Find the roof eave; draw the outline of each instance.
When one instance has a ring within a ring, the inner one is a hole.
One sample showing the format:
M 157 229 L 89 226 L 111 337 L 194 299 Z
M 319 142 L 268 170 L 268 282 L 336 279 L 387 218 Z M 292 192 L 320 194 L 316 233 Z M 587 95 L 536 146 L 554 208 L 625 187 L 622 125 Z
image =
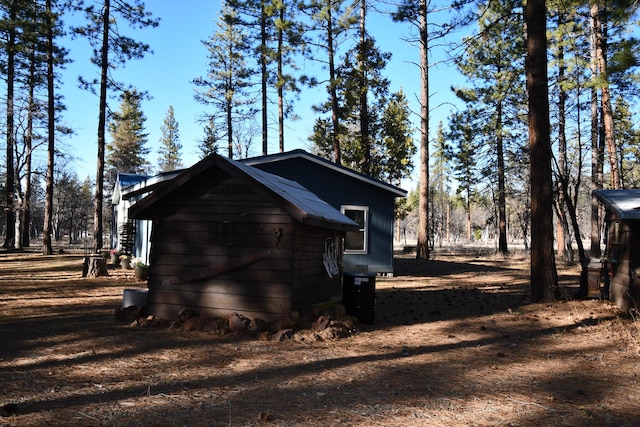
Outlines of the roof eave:
M 375 186 L 390 192 L 396 195 L 396 197 L 405 197 L 409 193 L 401 188 L 372 178 L 347 168 L 306 152 L 306 151 L 299 149 L 287 152 L 257 157 L 242 160 L 249 165 L 262 164 L 261 160 L 268 160 L 268 162 L 297 158 L 304 158 L 310 161 L 338 172 L 369 183 Z
M 619 220 L 628 221 L 640 221 L 640 190 L 594 190 L 592 193 L 601 204 L 608 210 L 615 213 Z M 620 206 L 620 201 L 614 196 L 622 193 L 620 192 L 625 192 L 629 194 L 631 198 L 635 196 L 638 201 L 637 206 L 635 205 L 631 208 L 626 209 Z
M 359 231 L 359 225 L 353 225 L 345 223 L 341 223 L 332 221 L 328 221 L 324 219 L 318 218 L 311 216 L 306 216 L 302 218 L 301 223 L 307 225 L 315 227 L 329 229 L 337 231 L 345 232 L 350 231 Z

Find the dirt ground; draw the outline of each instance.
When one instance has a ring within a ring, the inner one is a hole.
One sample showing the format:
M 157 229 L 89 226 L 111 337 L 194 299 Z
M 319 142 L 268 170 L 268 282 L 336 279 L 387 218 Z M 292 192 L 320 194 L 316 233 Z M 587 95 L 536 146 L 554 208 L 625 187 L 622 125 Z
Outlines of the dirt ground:
M 640 426 L 640 329 L 638 321 L 599 300 L 578 300 L 544 304 L 528 304 L 528 270 L 526 257 L 514 255 L 508 258 L 464 256 L 439 253 L 433 261 L 418 261 L 409 256 L 396 258 L 396 277 L 378 277 L 376 323 L 360 327 L 360 332 L 348 338 L 316 342 L 263 341 L 244 335 L 173 331 L 166 328 L 139 328 L 115 320 L 113 313 L 121 304 L 123 288 L 145 288 L 143 282 L 136 282 L 131 271 L 110 268 L 108 277 L 81 279 L 82 257 L 78 255 L 41 256 L 34 254 L 0 253 L 0 426 L 516 426 Z M 578 285 L 578 266 L 559 266 L 559 277 L 569 296 Z

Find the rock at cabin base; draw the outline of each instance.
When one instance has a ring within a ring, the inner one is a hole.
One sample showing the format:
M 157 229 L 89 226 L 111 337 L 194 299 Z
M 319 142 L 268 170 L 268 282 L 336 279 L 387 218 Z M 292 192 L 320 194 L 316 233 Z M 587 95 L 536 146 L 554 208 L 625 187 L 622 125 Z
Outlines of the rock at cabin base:
M 230 316 L 228 320 L 229 324 L 229 330 L 232 332 L 243 332 L 248 329 L 251 322 L 251 320 L 246 317 L 241 315 L 237 313 L 235 313 Z

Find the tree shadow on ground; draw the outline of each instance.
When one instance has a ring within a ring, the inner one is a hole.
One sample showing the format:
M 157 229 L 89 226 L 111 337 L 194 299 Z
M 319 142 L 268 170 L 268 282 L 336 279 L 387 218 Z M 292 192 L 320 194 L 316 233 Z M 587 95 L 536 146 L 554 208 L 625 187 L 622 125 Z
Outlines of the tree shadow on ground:
M 501 264 L 507 264 L 507 260 L 502 262 L 498 261 L 494 262 L 495 265 L 477 264 L 470 262 L 465 262 L 438 260 L 426 260 L 411 258 L 396 258 L 394 261 L 394 275 L 399 276 L 440 277 L 444 275 L 459 274 L 476 273 L 480 274 L 485 273 L 505 272 L 513 270 L 506 267 L 499 266 Z
M 513 265 L 513 261 L 507 258 L 490 260 L 470 258 L 469 261 L 447 260 L 423 260 L 412 258 L 396 258 L 394 275 L 400 280 L 397 286 L 379 286 L 376 292 L 375 324 L 366 326 L 373 328 L 383 328 L 387 326 L 406 325 L 445 320 L 469 318 L 513 311 L 530 303 L 530 285 L 528 271 Z M 558 295 L 560 300 L 572 300 L 580 287 L 576 275 L 569 272 L 558 275 L 560 285 Z
M 592 330 L 607 318 L 591 317 L 581 324 L 565 316 L 552 327 L 540 321 L 527 329 L 515 328 L 523 316 L 497 316 L 498 322 L 483 328 L 481 315 L 518 310 L 528 299 L 525 273 L 502 267 L 478 268 L 472 264 L 449 263 L 451 281 L 432 286 L 429 279 L 412 281 L 407 275 L 396 288 L 388 286 L 378 292 L 378 316 L 374 330 L 394 325 L 432 323 L 436 327 L 399 328 L 393 333 L 367 334 L 340 342 L 312 343 L 243 341 L 243 336 L 220 337 L 203 334 L 127 327 L 114 323 L 111 313 L 120 300 L 112 295 L 115 285 L 109 284 L 99 297 L 61 304 L 62 298 L 46 299 L 31 308 L 31 316 L 3 317 L 0 339 L 5 345 L 0 361 L 0 403 L 18 402 L 18 414 L 11 425 L 133 425 L 268 425 L 400 425 L 454 424 L 460 415 L 478 425 L 493 425 L 499 419 L 514 425 L 554 425 L 559 414 L 574 416 L 566 425 L 630 425 L 640 412 L 638 405 L 628 404 L 606 409 L 603 402 L 615 389 L 607 371 L 597 357 L 610 351 L 610 340 L 587 340 L 581 348 L 554 351 L 564 363 L 555 370 L 538 371 L 533 368 L 550 360 L 548 343 L 561 343 L 579 334 L 592 336 Z M 469 272 L 504 274 L 512 283 L 464 282 L 455 274 Z M 438 325 L 436 320 L 471 319 Z M 418 338 L 403 346 L 411 332 Z M 489 409 L 471 412 L 475 404 Z M 70 288 L 61 288 L 61 295 L 69 295 Z M 496 372 L 491 381 L 485 378 L 488 372 Z M 396 417 L 411 421 L 400 424 Z
M 80 425 L 93 417 L 88 407 L 100 401 L 103 425 L 138 425 L 133 420 L 158 420 L 160 416 L 189 425 L 195 425 L 207 420 L 207 425 L 231 425 L 231 419 L 244 425 L 270 410 L 274 421 L 301 420 L 301 415 L 329 418 L 332 411 L 366 413 L 374 419 L 402 405 L 418 414 L 444 399 L 456 407 L 477 398 L 499 400 L 500 394 L 490 395 L 498 390 L 482 390 L 467 378 L 479 367 L 474 364 L 480 348 L 490 353 L 509 340 L 500 334 L 475 340 L 425 344 L 401 349 L 383 347 L 371 353 L 355 355 L 320 353 L 313 359 L 300 360 L 297 356 L 300 347 L 277 347 L 278 356 L 291 361 L 285 366 L 275 361 L 271 364 L 257 364 L 245 371 L 230 369 L 235 359 L 250 357 L 261 360 L 274 348 L 266 345 L 254 349 L 253 353 L 244 355 L 237 338 L 223 341 L 171 336 L 155 331 L 142 331 L 145 338 L 129 349 L 118 347 L 109 352 L 109 358 L 114 361 L 151 355 L 157 364 L 140 365 L 142 377 L 130 382 L 126 386 L 102 390 L 98 378 L 66 378 L 63 387 L 69 384 L 83 389 L 77 393 L 67 394 L 50 392 L 20 403 L 20 414 L 45 414 L 62 409 L 85 416 L 68 425 Z M 581 380 L 569 389 L 563 386 L 553 387 L 553 374 L 536 378 L 537 386 L 554 398 L 573 399 L 571 392 L 584 395 L 592 381 L 599 381 L 598 370 L 588 373 L 566 372 L 567 376 Z M 521 337 L 520 345 L 530 360 L 545 360 L 549 355 L 536 349 L 537 340 L 576 330 L 581 324 L 567 324 L 561 331 L 555 327 L 533 330 Z M 152 354 L 180 348 L 187 359 L 163 360 Z M 533 416 L 524 414 L 526 425 L 547 424 L 550 410 Z M 221 362 L 218 353 L 197 352 L 199 348 L 211 347 L 215 342 L 231 354 Z M 430 358 L 450 354 L 455 355 L 456 363 L 445 367 Z M 88 355 L 87 359 L 67 361 L 78 365 L 102 361 L 104 355 Z M 363 374 L 356 377 L 339 377 L 342 370 L 358 366 Z M 171 380 L 160 372 L 178 372 L 186 373 Z M 597 402 L 605 397 L 599 393 L 592 393 L 587 402 Z M 186 372 L 198 366 L 202 374 L 189 378 Z M 495 360 L 506 369 L 511 362 L 509 357 Z M 622 410 L 612 419 L 620 421 L 629 416 Z M 312 381 L 293 382 L 298 378 L 316 378 Z M 602 347 L 593 347 L 593 353 L 605 351 Z M 322 425 L 308 418 L 308 425 Z M 526 387 L 528 379 L 523 378 L 521 386 Z M 102 381 L 113 382 L 118 379 L 113 377 Z M 405 367 L 399 364 L 406 361 L 411 363 Z M 363 392 L 367 392 L 367 399 L 362 400 Z M 125 401 L 132 402 L 128 405 L 118 404 Z
M 520 287 L 497 293 L 484 291 L 474 288 L 465 288 L 421 291 L 401 289 L 381 290 L 376 293 L 376 320 L 375 325 L 379 327 L 414 324 L 426 322 L 474 317 L 488 315 L 499 312 L 504 312 L 510 309 L 514 310 L 530 301 L 528 293 Z

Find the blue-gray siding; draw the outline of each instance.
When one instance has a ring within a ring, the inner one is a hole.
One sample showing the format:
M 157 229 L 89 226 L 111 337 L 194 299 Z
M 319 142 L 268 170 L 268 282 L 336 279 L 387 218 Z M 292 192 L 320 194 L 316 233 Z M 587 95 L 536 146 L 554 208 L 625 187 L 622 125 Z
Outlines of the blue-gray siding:
M 337 209 L 344 205 L 368 206 L 369 210 L 368 254 L 345 254 L 343 260 L 346 270 L 351 265 L 366 265 L 370 272 L 383 273 L 393 273 L 393 252 L 394 208 L 395 194 L 378 186 L 372 185 L 360 179 L 343 174 L 319 164 L 300 157 L 260 163 L 250 163 L 254 167 L 298 182 Z

